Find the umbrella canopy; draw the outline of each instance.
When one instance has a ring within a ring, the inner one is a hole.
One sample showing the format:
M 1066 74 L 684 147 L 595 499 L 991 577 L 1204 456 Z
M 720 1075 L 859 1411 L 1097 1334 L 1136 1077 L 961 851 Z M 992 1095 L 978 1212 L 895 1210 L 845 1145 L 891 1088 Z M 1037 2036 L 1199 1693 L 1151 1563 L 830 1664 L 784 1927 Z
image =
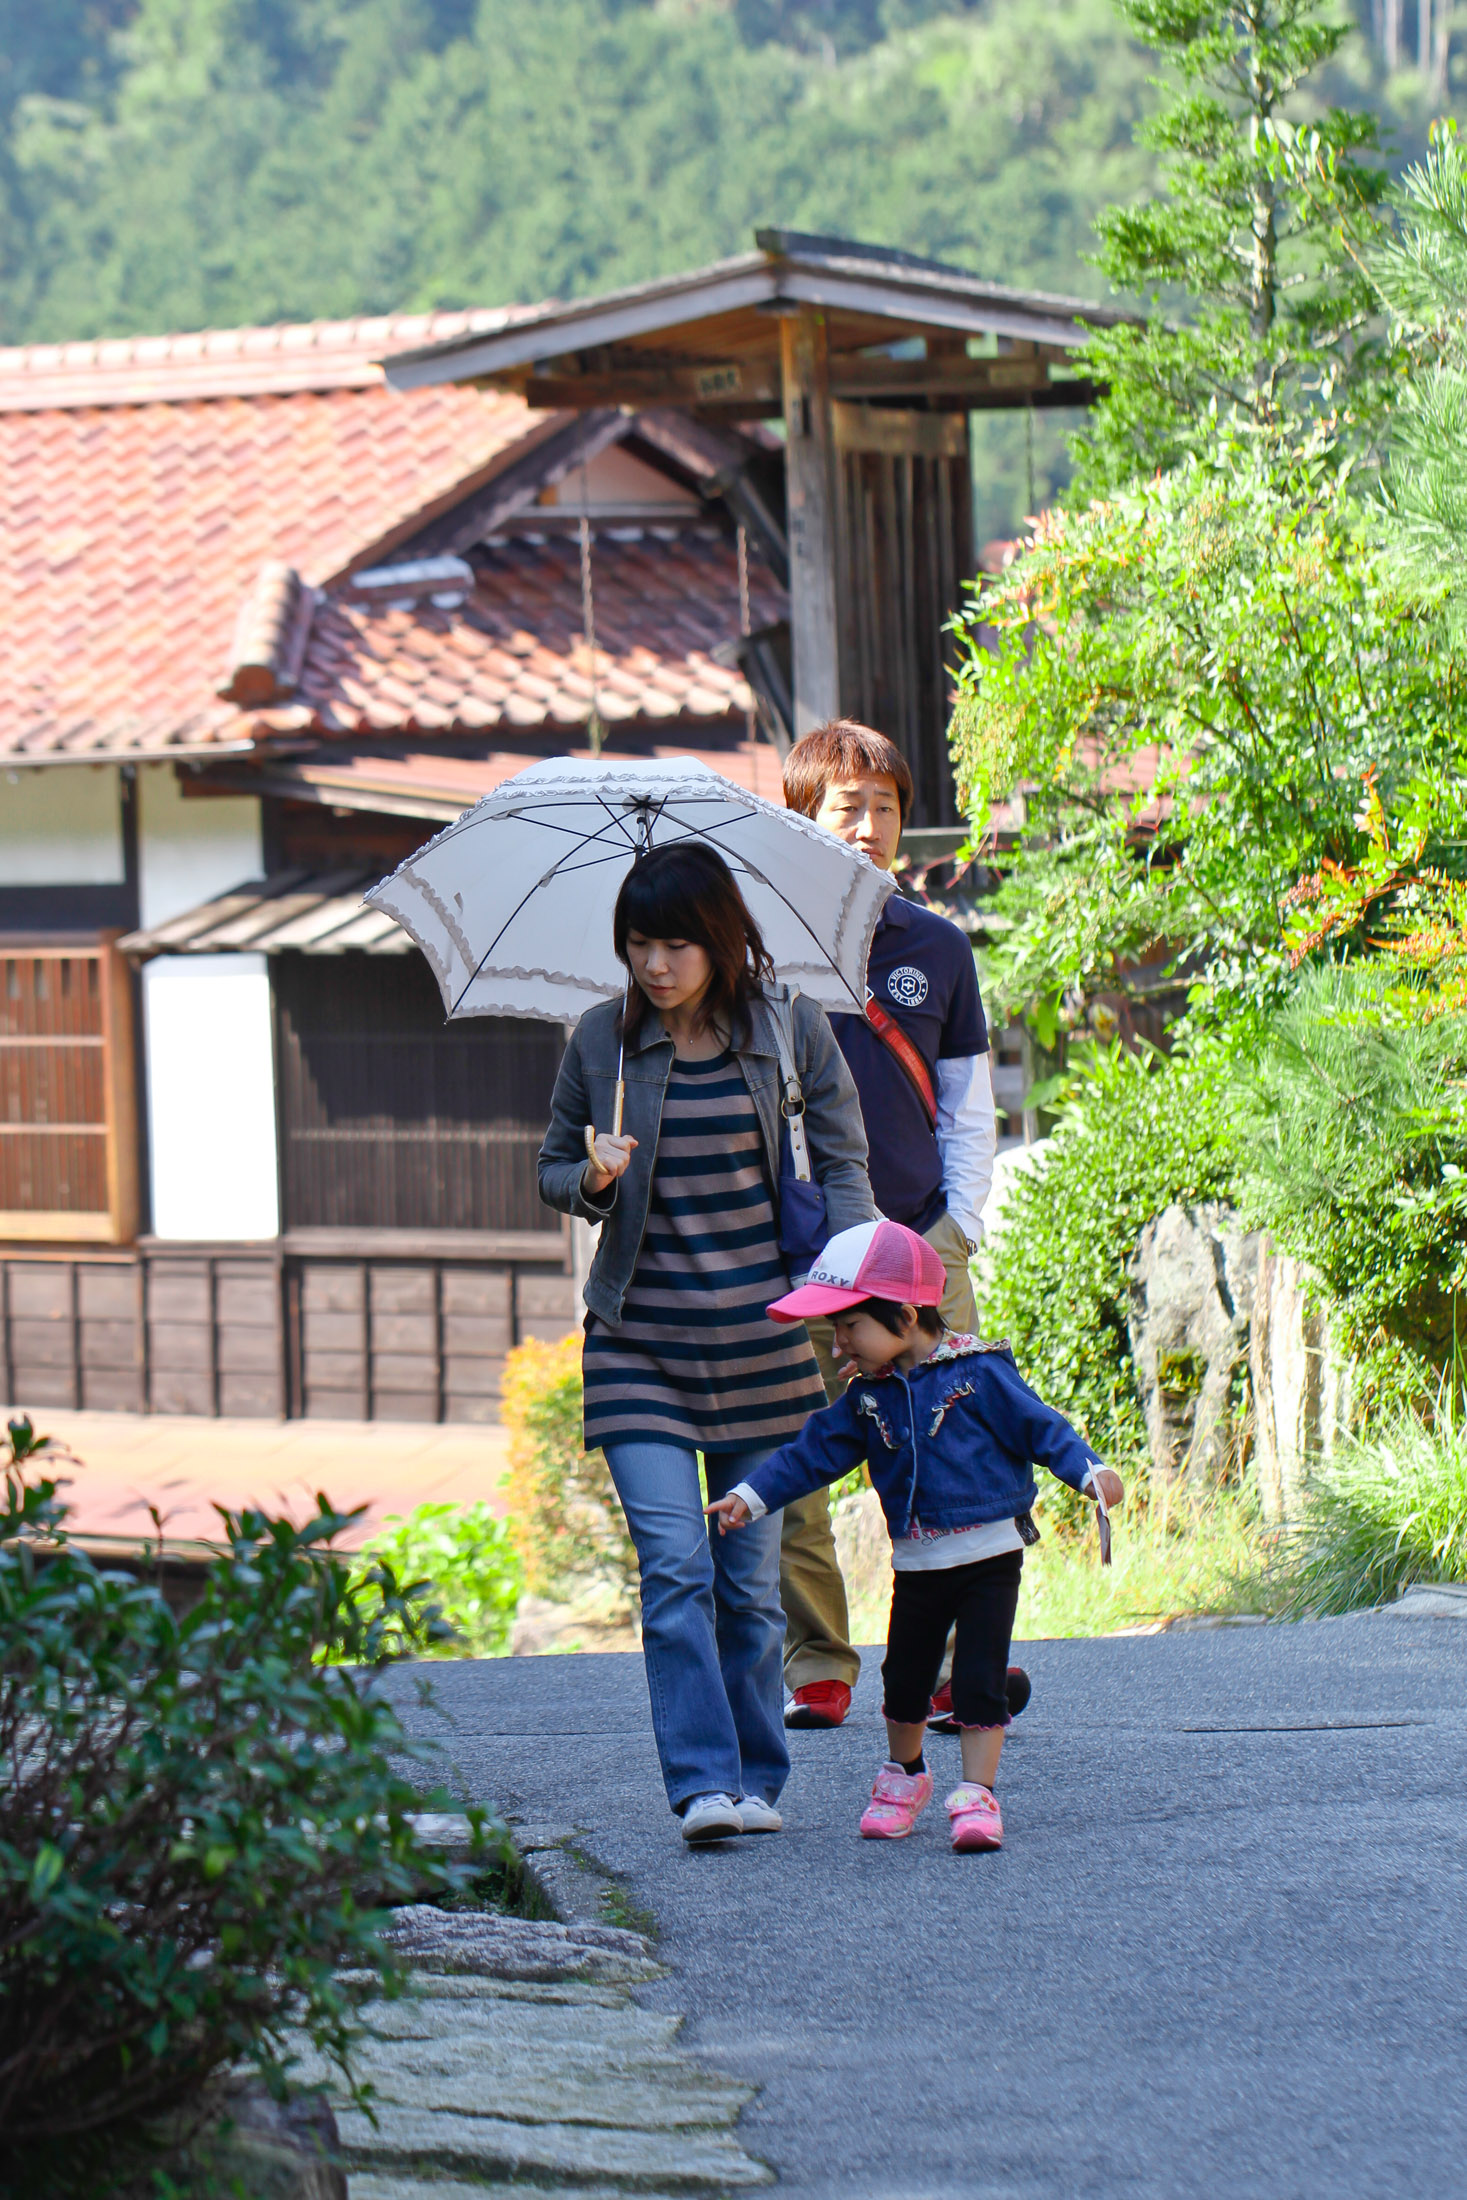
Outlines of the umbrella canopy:
M 435 972 L 448 1016 L 508 1015 L 574 1022 L 592 1005 L 622 995 L 627 976 L 613 949 L 612 919 L 619 888 L 639 848 L 695 839 L 715 848 L 727 861 L 781 976 L 832 1010 L 862 1011 L 870 937 L 895 882 L 861 854 L 808 820 L 744 791 L 693 758 L 654 761 L 549 759 L 518 773 L 428 843 L 364 898 L 396 919 L 420 947 Z

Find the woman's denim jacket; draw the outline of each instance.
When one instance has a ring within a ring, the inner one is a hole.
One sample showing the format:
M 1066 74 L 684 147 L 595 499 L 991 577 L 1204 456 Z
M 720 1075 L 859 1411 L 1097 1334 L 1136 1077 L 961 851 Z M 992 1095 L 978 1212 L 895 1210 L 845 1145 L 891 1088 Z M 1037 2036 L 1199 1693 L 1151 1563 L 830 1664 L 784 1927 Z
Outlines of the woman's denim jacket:
M 589 1310 L 615 1329 L 619 1325 L 645 1232 L 664 1100 L 675 1051 L 656 1014 L 648 1009 L 626 1051 L 623 1131 L 639 1140 L 627 1171 L 594 1201 L 582 1191 L 587 1123 L 607 1132 L 612 1126 L 619 1051 L 619 1003 L 603 1003 L 585 1014 L 570 1040 L 553 1092 L 551 1122 L 539 1154 L 539 1190 L 547 1205 L 604 1227 L 583 1296 Z M 867 1145 L 856 1087 L 822 1007 L 803 995 L 793 1003 L 795 1057 L 806 1104 L 805 1125 L 814 1177 L 824 1192 L 830 1235 L 871 1219 L 875 1212 L 867 1172 Z M 772 1016 L 761 999 L 750 1004 L 751 1031 L 733 1049 L 748 1085 L 762 1134 L 767 1177 L 777 1209 L 782 1120 L 779 1110 L 778 1050 Z
M 1077 1490 L 1099 1458 L 1062 1415 L 1042 1402 L 1020 1377 L 1007 1344 L 984 1345 L 969 1336 L 952 1336 L 908 1375 L 891 1368 L 873 1377 L 855 1376 L 840 1399 L 811 1416 L 800 1433 L 749 1475 L 747 1486 L 771 1512 L 840 1479 L 865 1461 L 894 1541 L 923 1531 L 950 1532 L 1026 1514 L 1037 1499 L 1034 1461 Z

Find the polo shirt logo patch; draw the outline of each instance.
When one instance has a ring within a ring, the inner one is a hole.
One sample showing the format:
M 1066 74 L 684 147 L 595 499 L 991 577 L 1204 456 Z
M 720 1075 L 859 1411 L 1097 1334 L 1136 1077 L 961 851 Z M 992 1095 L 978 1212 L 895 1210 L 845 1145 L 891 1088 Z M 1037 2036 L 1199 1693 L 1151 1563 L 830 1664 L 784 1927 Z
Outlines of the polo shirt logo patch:
M 927 997 L 929 985 L 926 975 L 913 965 L 902 965 L 892 970 L 887 981 L 887 988 L 890 995 L 899 1005 L 912 1009 L 920 1007 Z

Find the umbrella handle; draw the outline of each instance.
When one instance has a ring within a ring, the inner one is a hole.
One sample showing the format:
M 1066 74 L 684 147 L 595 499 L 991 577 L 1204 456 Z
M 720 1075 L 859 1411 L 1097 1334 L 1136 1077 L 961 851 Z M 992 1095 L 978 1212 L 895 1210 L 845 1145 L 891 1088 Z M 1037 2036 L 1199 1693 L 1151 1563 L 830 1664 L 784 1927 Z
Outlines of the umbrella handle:
M 616 1087 L 612 1136 L 620 1136 L 622 1132 L 625 1094 L 625 1080 L 618 1079 Z M 584 1128 L 584 1141 L 588 1159 L 596 1165 L 595 1142 L 597 1134 L 594 1125 L 588 1123 Z

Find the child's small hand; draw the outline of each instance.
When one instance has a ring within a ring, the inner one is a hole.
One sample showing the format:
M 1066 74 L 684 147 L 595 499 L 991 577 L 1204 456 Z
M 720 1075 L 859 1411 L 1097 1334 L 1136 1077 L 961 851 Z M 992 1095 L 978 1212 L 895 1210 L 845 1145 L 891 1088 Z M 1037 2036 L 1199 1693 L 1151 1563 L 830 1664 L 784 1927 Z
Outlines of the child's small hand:
M 1122 1505 L 1124 1498 L 1124 1486 L 1120 1477 L 1114 1470 L 1107 1467 L 1097 1466 L 1091 1470 L 1089 1478 L 1092 1496 L 1097 1487 L 1108 1509 Z
M 703 1509 L 709 1517 L 717 1516 L 720 1536 L 732 1529 L 737 1529 L 748 1523 L 752 1516 L 743 1499 L 733 1493 L 709 1504 Z

